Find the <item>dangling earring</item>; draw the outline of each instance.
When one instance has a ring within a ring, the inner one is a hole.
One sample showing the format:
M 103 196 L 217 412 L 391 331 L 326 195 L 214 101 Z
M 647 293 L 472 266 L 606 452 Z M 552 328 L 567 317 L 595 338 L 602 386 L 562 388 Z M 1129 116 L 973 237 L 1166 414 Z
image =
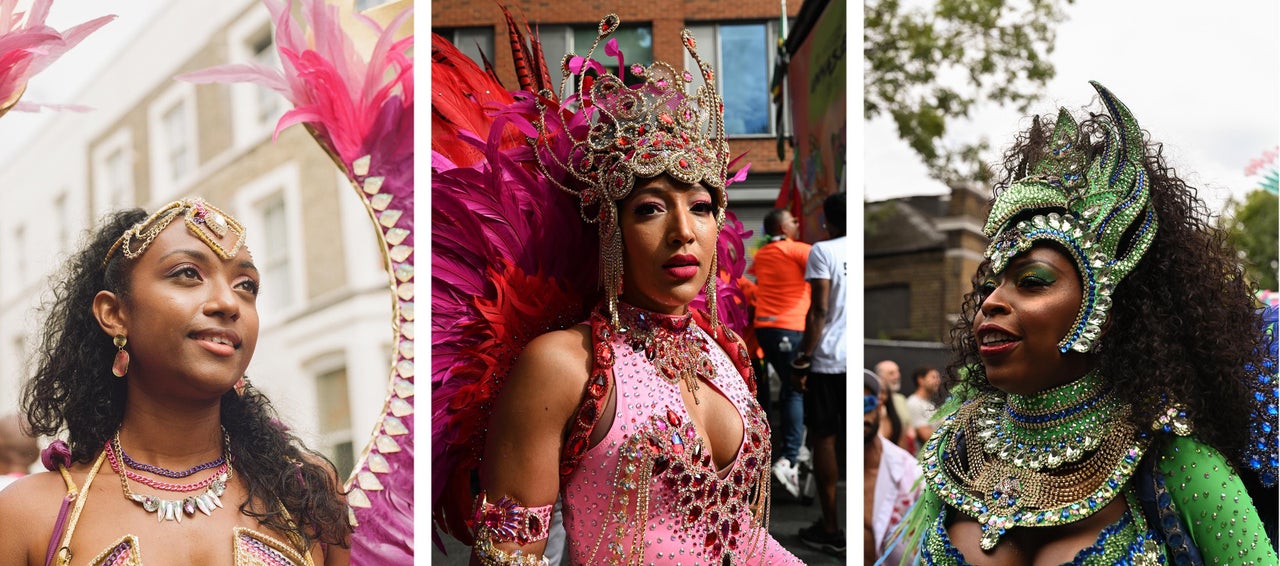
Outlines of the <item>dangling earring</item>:
M 127 343 L 127 337 L 123 334 L 118 334 L 113 338 L 113 343 L 118 349 L 112 367 L 112 372 L 116 377 L 121 378 L 125 377 L 128 371 L 130 362 L 129 353 L 124 349 Z
M 239 379 L 233 387 L 238 397 L 243 397 L 245 390 L 249 383 L 249 379 L 246 374 Z

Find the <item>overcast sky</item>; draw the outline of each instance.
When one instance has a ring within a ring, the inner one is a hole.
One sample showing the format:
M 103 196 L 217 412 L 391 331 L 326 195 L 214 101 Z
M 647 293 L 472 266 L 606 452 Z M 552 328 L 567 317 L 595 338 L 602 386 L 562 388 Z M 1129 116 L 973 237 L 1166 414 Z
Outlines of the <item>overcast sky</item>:
M 1079 0 L 1067 7 L 1068 20 L 1059 27 L 1056 48 L 1051 57 L 1057 72 L 1041 101 L 1030 108 L 1033 113 L 1052 114 L 1062 105 L 1080 116 L 1081 108 L 1102 109 L 1088 80 L 1098 80 L 1124 101 L 1153 140 L 1164 143 L 1167 160 L 1217 210 L 1230 194 L 1239 197 L 1258 185 L 1258 177 L 1246 177 L 1243 171 L 1252 159 L 1280 143 L 1280 11 L 1275 0 L 1208 2 L 1189 0 L 1154 2 Z M 897 134 L 891 118 L 881 117 L 865 124 L 865 192 L 869 202 L 907 195 L 946 193 L 948 188 L 928 177 L 925 167 Z M 1031 123 L 1014 110 L 987 106 L 974 113 L 972 120 L 951 123 L 947 136 L 954 141 L 972 141 L 986 135 L 994 151 L 987 161 L 996 159 L 1018 131 Z M 850 157 L 857 168 L 858 156 Z

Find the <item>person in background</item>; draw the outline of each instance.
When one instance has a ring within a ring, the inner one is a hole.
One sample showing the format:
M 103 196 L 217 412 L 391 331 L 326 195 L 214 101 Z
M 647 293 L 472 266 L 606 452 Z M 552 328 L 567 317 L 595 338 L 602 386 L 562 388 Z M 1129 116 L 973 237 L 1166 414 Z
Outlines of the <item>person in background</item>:
M 39 448 L 36 437 L 30 435 L 23 429 L 22 416 L 16 412 L 0 417 L 0 490 L 19 478 L 28 474 L 32 465 L 39 459 Z
M 917 459 L 879 434 L 880 421 L 879 414 L 883 409 L 882 387 L 876 374 L 864 369 L 864 406 L 863 423 L 864 447 L 864 564 L 870 564 L 887 555 L 886 564 L 896 565 L 902 560 L 907 545 L 894 544 L 892 533 L 916 499 L 919 491 L 914 484 L 921 474 Z
M 824 200 L 823 208 L 830 239 L 813 245 L 804 277 L 811 283 L 812 294 L 800 354 L 793 363 L 793 367 L 802 370 L 794 376 L 798 390 L 804 393 L 806 426 L 810 429 L 808 439 L 812 450 L 822 516 L 817 522 L 799 532 L 800 539 L 807 545 L 830 552 L 844 552 L 845 535 L 838 519 L 836 497 L 840 460 L 837 454 L 837 438 L 845 429 L 845 412 L 847 360 L 845 346 L 845 306 L 848 242 L 845 236 L 846 193 L 837 193 Z
M 778 374 L 782 384 L 779 396 L 780 422 L 778 429 L 780 440 L 777 444 L 778 459 L 773 466 L 773 475 L 794 498 L 800 494 L 798 463 L 804 430 L 804 397 L 791 385 L 791 363 L 798 353 L 810 300 L 810 288 L 804 277 L 811 246 L 795 239 L 798 232 L 798 222 L 787 209 L 774 209 L 764 217 L 764 229 L 769 241 L 756 252 L 752 268 L 756 276 L 756 302 L 753 327 L 766 359 Z
M 912 376 L 916 388 L 906 401 L 908 412 L 908 422 L 920 444 L 926 442 L 934 430 L 934 426 L 930 424 L 930 420 L 937 409 L 934 401 L 937 397 L 941 384 L 940 372 L 936 368 L 927 366 L 916 369 Z
M 909 452 L 914 452 L 917 445 L 915 432 L 910 425 L 909 414 L 905 396 L 900 393 L 900 370 L 898 364 L 891 360 L 883 360 L 875 365 L 875 372 L 885 386 L 886 390 L 885 394 L 891 399 L 891 404 L 886 404 L 887 410 L 881 424 L 881 433 Z M 890 427 L 887 420 L 894 417 L 898 422 L 896 427 Z M 892 431 L 894 436 L 887 436 Z

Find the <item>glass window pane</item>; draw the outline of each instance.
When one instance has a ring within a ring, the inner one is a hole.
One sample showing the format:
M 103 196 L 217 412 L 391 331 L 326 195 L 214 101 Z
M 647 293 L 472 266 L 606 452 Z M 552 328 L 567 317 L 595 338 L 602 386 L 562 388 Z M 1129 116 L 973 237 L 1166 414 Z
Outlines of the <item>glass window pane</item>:
M 483 70 L 485 56 L 492 62 L 494 58 L 494 33 L 492 27 L 474 27 L 472 28 L 459 28 L 454 31 L 454 45 L 476 63 Z M 484 57 L 480 56 L 483 51 Z
M 327 433 L 345 431 L 351 427 L 348 393 L 348 377 L 345 367 L 322 374 L 317 377 L 317 387 L 319 410 L 319 423 L 321 433 Z
M 725 126 L 727 134 L 767 134 L 769 130 L 768 50 L 764 23 L 720 26 L 720 51 L 722 63 L 719 73 L 722 78 L 722 92 L 725 104 Z

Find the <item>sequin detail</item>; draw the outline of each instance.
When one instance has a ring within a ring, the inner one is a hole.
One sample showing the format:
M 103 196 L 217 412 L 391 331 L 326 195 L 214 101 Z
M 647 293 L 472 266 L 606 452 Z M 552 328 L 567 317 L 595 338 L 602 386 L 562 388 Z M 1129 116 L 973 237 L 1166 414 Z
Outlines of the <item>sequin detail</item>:
M 307 562 L 297 551 L 262 533 L 243 527 L 236 527 L 234 531 L 234 566 L 299 566 Z
M 724 395 L 735 405 L 743 423 L 743 437 L 732 463 L 717 471 L 710 451 L 699 436 L 681 398 L 682 381 L 671 382 L 660 375 L 643 351 L 634 350 L 624 337 L 595 325 L 593 331 L 607 337 L 615 387 L 615 413 L 608 433 L 597 445 L 585 450 L 579 463 L 569 476 L 563 492 L 565 526 L 568 533 L 568 560 L 576 564 L 720 564 L 726 560 L 734 564 L 800 564 L 768 535 L 769 430 L 763 412 L 726 353 L 700 325 L 693 325 L 693 339 L 710 346 L 707 353 L 713 372 L 701 381 L 703 405 L 709 395 Z

